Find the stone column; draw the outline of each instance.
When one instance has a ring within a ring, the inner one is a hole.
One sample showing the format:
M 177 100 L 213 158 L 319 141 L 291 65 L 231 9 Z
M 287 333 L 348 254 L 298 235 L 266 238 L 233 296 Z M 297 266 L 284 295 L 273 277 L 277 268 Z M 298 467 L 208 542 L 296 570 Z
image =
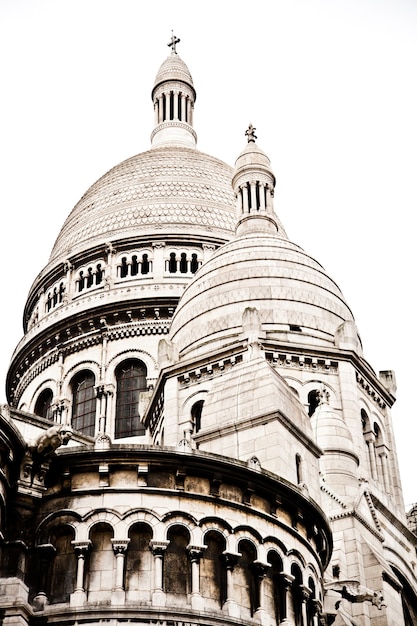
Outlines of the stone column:
M 191 607 L 195 610 L 200 610 L 204 608 L 204 602 L 200 592 L 200 561 L 206 546 L 188 546 L 187 551 L 188 549 L 189 556 L 191 563 Z
M 245 214 L 249 213 L 249 202 L 248 197 L 249 191 L 248 184 L 244 184 L 241 188 L 242 193 L 243 209 L 243 213 Z
M 169 543 L 168 541 L 151 541 L 150 548 L 154 557 L 154 579 L 152 597 L 152 606 L 165 606 L 166 602 L 166 596 L 163 587 L 163 559 L 164 553 Z
M 368 452 L 369 458 L 370 463 L 371 475 L 374 480 L 378 479 L 377 467 L 376 466 L 375 443 L 375 437 L 373 432 L 369 432 L 365 434 L 365 440 L 367 444 L 368 448 Z
M 280 625 L 289 625 L 290 623 L 288 616 L 288 598 L 292 584 L 294 580 L 294 576 L 290 574 L 282 573 L 280 576 L 281 580 L 282 594 L 282 602 L 280 620 Z
M 314 626 L 320 626 L 320 619 L 322 611 L 322 603 L 319 599 L 315 598 L 311 601 L 313 602 L 314 610 L 313 622 Z
M 124 604 L 125 600 L 124 578 L 125 564 L 125 555 L 130 539 L 121 540 L 113 539 L 111 541 L 116 560 L 114 588 L 111 597 L 111 605 L 117 605 Z
M 265 185 L 261 183 L 259 185 L 259 204 L 260 202 L 259 210 L 263 212 L 267 211 L 266 210 L 265 199 Z
M 173 120 L 177 120 L 179 119 L 178 114 L 178 109 L 179 109 L 178 105 L 178 101 L 180 96 L 178 91 L 174 91 L 173 94 L 173 116 Z
M 303 626 L 308 626 L 307 613 L 307 602 L 311 594 L 311 590 L 307 587 L 303 585 L 300 585 L 299 590 L 300 588 L 301 606 L 302 622 Z
M 184 93 L 182 93 L 181 96 L 181 121 L 186 122 L 187 120 L 187 114 L 186 110 L 187 102 L 186 97 Z
M 258 208 L 256 192 L 256 182 L 252 181 L 250 183 L 251 204 L 251 212 L 257 212 Z
M 386 451 L 385 446 L 381 446 L 378 451 L 378 455 L 379 455 L 382 473 L 382 476 L 384 488 L 387 494 L 391 494 L 390 475 L 388 465 L 388 456 Z
M 88 540 L 86 541 L 73 541 L 71 542 L 74 547 L 77 559 L 76 583 L 74 592 L 70 597 L 70 606 L 83 606 L 86 601 L 86 591 L 84 586 L 85 559 L 92 542 Z
M 52 544 L 43 544 L 36 547 L 38 558 L 39 567 L 38 569 L 39 573 L 38 582 L 38 592 L 33 599 L 32 603 L 36 611 L 43 610 L 45 606 L 49 604 L 49 599 L 47 595 L 47 585 L 49 569 L 54 555 L 56 551 Z
M 239 606 L 234 598 L 233 571 L 236 564 L 237 564 L 238 560 L 241 555 L 239 553 L 223 552 L 223 556 L 226 569 L 226 581 L 227 585 L 226 594 L 226 599 L 224 606 L 229 616 L 239 618 L 240 614 Z
M 258 593 L 258 606 L 254 607 L 255 611 L 255 617 L 259 620 L 261 624 L 265 624 L 265 626 L 270 623 L 270 617 L 267 613 L 265 608 L 264 587 L 264 581 L 268 570 L 270 566 L 268 563 L 263 563 L 259 561 L 253 561 L 253 567 L 257 585 Z

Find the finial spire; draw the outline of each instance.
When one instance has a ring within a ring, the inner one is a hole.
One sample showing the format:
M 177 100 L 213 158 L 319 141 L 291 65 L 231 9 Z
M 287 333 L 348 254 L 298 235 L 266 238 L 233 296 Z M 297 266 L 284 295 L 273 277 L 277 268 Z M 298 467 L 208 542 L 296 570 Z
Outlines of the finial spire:
M 180 42 L 180 39 L 175 36 L 174 35 L 172 30 L 171 41 L 167 45 L 172 48 L 172 53 L 175 53 L 176 55 L 176 44 Z
M 257 138 L 256 134 L 255 136 L 256 127 L 255 129 L 251 123 L 250 123 L 248 128 L 245 133 L 245 137 L 246 135 L 248 138 L 248 143 L 251 142 L 255 142 L 255 141 Z

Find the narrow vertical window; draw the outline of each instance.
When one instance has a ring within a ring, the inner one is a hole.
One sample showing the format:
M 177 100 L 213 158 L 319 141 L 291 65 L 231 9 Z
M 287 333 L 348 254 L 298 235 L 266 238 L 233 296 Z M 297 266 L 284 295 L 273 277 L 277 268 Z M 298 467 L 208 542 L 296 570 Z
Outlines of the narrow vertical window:
M 138 436 L 145 434 L 145 430 L 140 420 L 139 407 L 140 392 L 146 391 L 146 367 L 141 361 L 132 359 L 124 362 L 117 368 L 116 373 L 117 384 L 116 409 L 115 438 Z
M 44 389 L 41 393 L 37 399 L 34 410 L 35 415 L 42 417 L 49 420 L 53 420 L 52 412 L 52 408 L 53 394 L 51 389 Z
M 72 427 L 76 430 L 88 436 L 94 436 L 95 428 L 96 408 L 95 383 L 95 377 L 91 372 L 83 371 L 74 378 L 71 385 L 73 398 L 72 409 Z

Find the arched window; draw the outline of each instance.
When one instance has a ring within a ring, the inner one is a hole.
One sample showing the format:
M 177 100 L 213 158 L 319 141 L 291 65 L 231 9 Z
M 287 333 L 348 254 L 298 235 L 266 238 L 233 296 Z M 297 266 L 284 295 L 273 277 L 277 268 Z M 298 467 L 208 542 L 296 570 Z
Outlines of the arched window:
M 314 413 L 316 409 L 319 404 L 320 398 L 320 394 L 318 389 L 313 389 L 315 390 L 310 391 L 308 395 L 308 415 L 311 417 Z
M 53 420 L 52 409 L 53 394 L 50 388 L 43 390 L 38 397 L 35 404 L 34 413 L 38 416 L 49 420 Z
M 188 269 L 187 265 L 188 267 L 187 257 L 185 253 L 181 253 L 180 262 L 180 272 L 183 273 L 187 273 Z
M 255 546 L 250 541 L 243 539 L 238 543 L 238 551 L 241 555 L 234 570 L 234 582 L 235 588 L 238 592 L 240 598 L 241 612 L 241 616 L 243 619 L 252 617 L 259 606 L 259 592 L 254 570 L 253 564 L 257 557 Z
M 142 255 L 141 272 L 141 274 L 148 274 L 150 271 L 150 263 L 148 253 L 147 255 L 146 253 Z
M 137 255 L 133 255 L 132 257 L 131 268 L 131 274 L 132 276 L 136 276 L 138 274 L 139 268 L 138 258 Z
M 214 530 L 209 530 L 204 537 L 204 543 L 207 547 L 203 554 L 200 566 L 200 590 L 201 594 L 204 598 L 204 602 L 206 609 L 218 610 L 226 600 L 227 591 L 226 588 L 226 571 L 223 558 L 223 554 L 226 549 L 226 543 L 224 537 L 218 532 Z
M 83 371 L 76 375 L 71 383 L 72 393 L 72 427 L 76 430 L 88 436 L 94 436 L 95 428 L 96 408 L 95 379 L 94 375 L 88 371 Z
M 51 538 L 51 543 L 55 550 L 54 556 L 50 571 L 49 582 L 49 600 L 50 604 L 69 602 L 70 596 L 73 592 L 75 588 L 76 572 L 76 556 L 72 542 L 74 539 L 74 529 L 69 526 L 64 526 L 56 529 Z
M 102 601 L 108 597 L 113 587 L 114 567 L 114 556 L 112 544 L 113 531 L 109 524 L 105 523 L 98 523 L 93 528 L 90 535 L 91 547 L 88 564 L 88 597 L 90 602 Z
M 191 566 L 186 549 L 190 540 L 190 536 L 188 530 L 182 526 L 178 525 L 169 529 L 168 536 L 169 544 L 165 552 L 164 559 L 164 586 L 166 593 L 172 595 L 170 600 L 173 604 L 177 603 L 182 606 L 186 597 L 191 591 Z
M 193 253 L 191 259 L 191 272 L 195 274 L 198 268 L 198 263 L 197 254 Z
M 129 542 L 126 557 L 126 586 L 127 600 L 148 602 L 150 601 L 153 558 L 149 546 L 152 536 L 152 531 L 150 527 L 143 523 L 136 523 L 129 529 Z
M 173 251 L 171 254 L 170 252 L 169 265 L 168 263 L 169 269 L 169 273 L 176 273 L 177 271 L 177 262 L 176 255 Z
M 191 409 L 191 413 L 192 421 L 194 425 L 194 432 L 197 433 L 201 428 L 201 419 L 204 402 L 204 400 L 199 400 L 193 405 Z
M 279 554 L 274 550 L 270 550 L 268 553 L 267 560 L 271 567 L 267 571 L 265 581 L 265 600 L 266 610 L 269 615 L 275 618 L 276 624 L 277 624 L 286 619 L 285 588 L 283 584 L 283 563 Z
M 116 401 L 116 409 L 115 438 L 138 436 L 145 434 L 145 430 L 141 422 L 139 412 L 139 405 L 140 393 L 147 390 L 146 379 L 147 372 L 146 367 L 141 361 L 135 359 L 131 359 L 120 364 L 116 371 L 117 388 Z
M 297 564 L 293 563 L 291 566 L 291 574 L 294 578 L 291 588 L 292 609 L 294 617 L 293 622 L 295 626 L 301 626 L 302 622 L 302 584 L 303 582 L 301 570 Z
M 126 257 L 123 257 L 122 260 L 120 268 L 120 276 L 121 278 L 125 278 L 128 274 L 128 270 L 129 268 Z

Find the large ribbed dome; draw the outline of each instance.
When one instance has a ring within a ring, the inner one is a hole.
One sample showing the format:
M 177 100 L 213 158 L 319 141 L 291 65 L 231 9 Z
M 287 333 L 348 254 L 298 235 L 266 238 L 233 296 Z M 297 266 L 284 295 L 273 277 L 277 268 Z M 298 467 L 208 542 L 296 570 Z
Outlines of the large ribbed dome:
M 290 335 L 292 342 L 320 346 L 334 346 L 336 331 L 344 321 L 353 322 L 353 316 L 338 287 L 329 277 L 319 263 L 305 253 L 299 246 L 279 236 L 258 232 L 238 237 L 223 245 L 199 271 L 184 293 L 174 316 L 171 329 L 171 338 L 183 357 L 198 356 L 226 346 L 236 340 L 242 332 L 242 314 L 247 307 L 253 307 L 259 310 L 260 321 L 267 340 L 287 341 Z
M 198 233 L 203 230 L 230 234 L 233 229 L 235 220 L 235 205 L 231 182 L 233 169 L 220 160 L 190 148 L 174 146 L 156 148 L 132 157 L 113 168 L 96 182 L 84 195 L 74 208 L 65 222 L 52 250 L 50 261 L 69 255 L 85 246 L 121 237 L 125 234 L 131 237 L 148 231 L 154 233 L 169 227 L 174 232 Z

